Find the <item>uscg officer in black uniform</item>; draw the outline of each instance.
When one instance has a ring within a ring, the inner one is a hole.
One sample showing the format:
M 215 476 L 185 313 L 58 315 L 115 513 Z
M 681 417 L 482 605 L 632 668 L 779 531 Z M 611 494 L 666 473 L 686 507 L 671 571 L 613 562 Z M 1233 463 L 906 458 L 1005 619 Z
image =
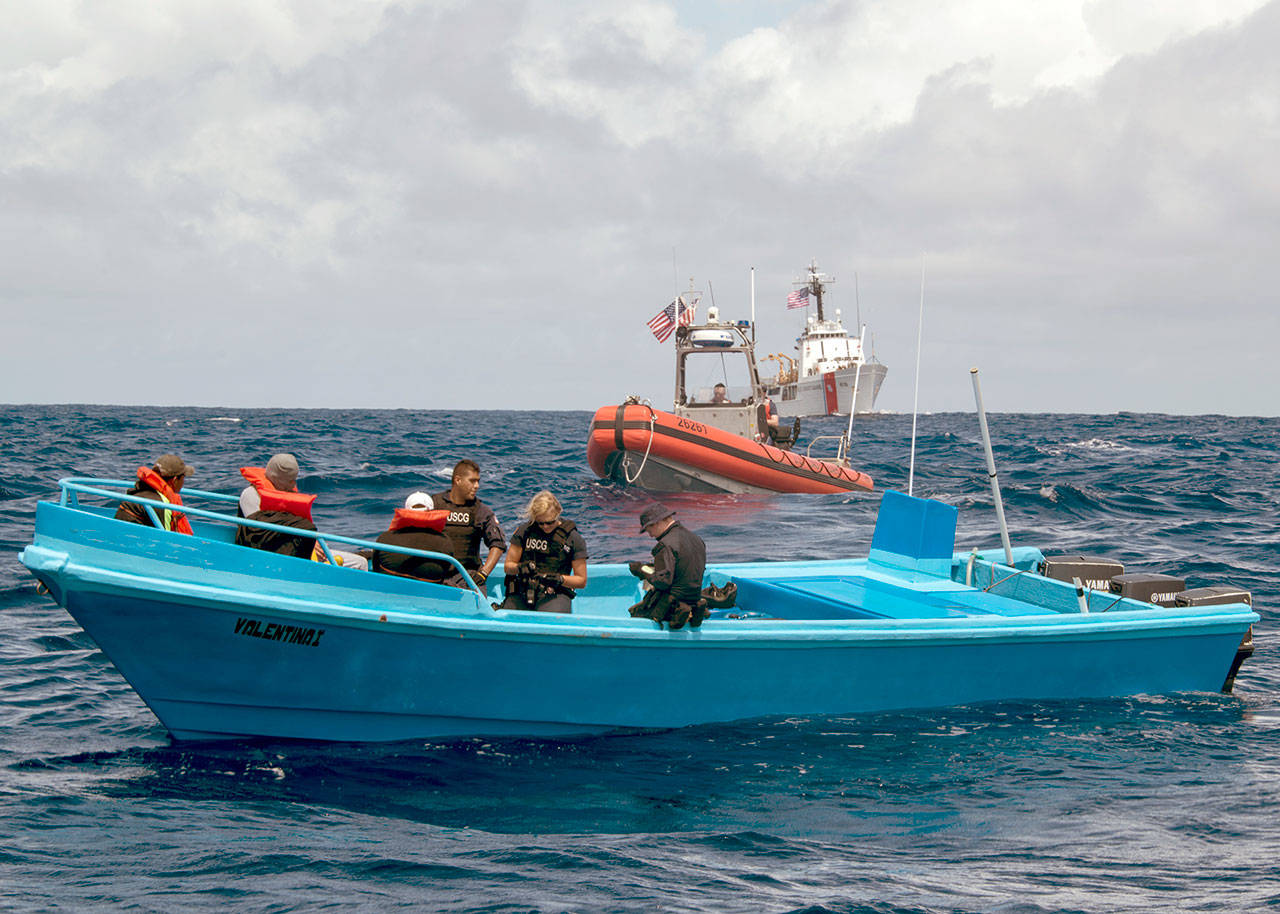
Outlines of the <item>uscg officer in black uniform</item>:
M 587 548 L 584 540 L 574 524 L 561 516 L 562 506 L 552 493 L 544 490 L 534 496 L 526 510 L 528 520 L 514 531 L 504 565 L 506 576 L 506 599 L 500 608 L 570 613 L 574 592 L 585 586 L 587 578 Z
M 660 623 L 667 622 L 670 630 L 677 630 L 687 623 L 694 628 L 700 626 L 706 611 L 699 607 L 706 557 L 705 542 L 674 519 L 674 511 L 658 503 L 652 503 L 643 510 L 640 517 L 641 529 L 657 541 L 652 550 L 652 572 L 638 563 L 632 563 L 631 571 L 649 582 L 652 588 L 643 601 L 630 609 L 633 616 L 646 616 Z
M 477 585 L 484 587 L 488 576 L 506 550 L 506 542 L 494 513 L 491 508 L 476 497 L 480 479 L 479 467 L 473 460 L 462 459 L 454 467 L 451 488 L 431 496 L 435 508 L 449 510 L 444 533 L 451 545 L 451 554 L 464 566 Z M 481 562 L 478 551 L 482 541 L 488 548 L 487 557 Z

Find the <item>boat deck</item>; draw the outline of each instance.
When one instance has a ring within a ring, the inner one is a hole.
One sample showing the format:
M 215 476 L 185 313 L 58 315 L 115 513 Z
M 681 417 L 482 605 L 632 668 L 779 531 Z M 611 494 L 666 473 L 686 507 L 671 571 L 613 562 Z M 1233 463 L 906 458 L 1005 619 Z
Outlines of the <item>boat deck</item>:
M 787 620 L 791 622 L 952 620 L 1082 615 L 1081 604 L 1072 585 L 1040 577 L 1035 570 L 1043 556 L 1037 548 L 1015 548 L 1011 567 L 1000 552 L 953 553 L 953 510 L 937 518 L 912 518 L 907 526 L 914 530 L 945 529 L 933 544 L 896 542 L 892 525 L 880 527 L 868 558 L 772 563 L 708 564 L 705 583 L 737 585 L 736 606 L 712 611 L 708 622 L 750 623 Z M 161 569 L 152 564 L 146 576 L 167 575 L 151 584 L 158 589 L 197 587 L 291 603 L 301 589 L 321 585 L 330 602 L 343 605 L 345 613 L 390 612 L 401 616 L 453 614 L 556 626 L 594 625 L 651 628 L 650 620 L 630 618 L 629 608 L 644 598 L 644 587 L 623 564 L 590 564 L 587 586 L 576 596 L 571 615 L 558 615 L 493 608 L 503 600 L 502 575 L 493 575 L 480 602 L 478 593 L 394 576 L 349 570 L 235 546 L 235 523 L 193 518 L 194 538 L 166 540 L 180 549 Z M 118 572 L 137 573 L 143 569 L 135 558 L 121 567 L 121 555 L 145 555 L 158 530 L 112 521 L 113 508 L 80 503 L 72 509 L 80 521 L 48 504 L 40 509 L 51 514 L 44 526 L 56 541 L 61 524 L 114 527 L 109 553 L 82 541 L 76 551 L 80 560 L 95 565 L 95 555 Z M 1089 613 L 1156 610 L 1156 606 L 1092 591 L 1084 597 Z M 43 537 L 38 537 L 31 556 L 37 556 Z

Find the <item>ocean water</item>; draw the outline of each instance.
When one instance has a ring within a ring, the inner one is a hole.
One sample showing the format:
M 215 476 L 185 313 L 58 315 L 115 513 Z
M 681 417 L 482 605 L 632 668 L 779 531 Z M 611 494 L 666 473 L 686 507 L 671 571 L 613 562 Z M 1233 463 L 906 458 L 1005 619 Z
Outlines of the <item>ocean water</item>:
M 1235 692 L 1075 702 L 1004 702 L 910 713 L 779 719 L 568 740 L 470 739 L 363 745 L 263 741 L 176 745 L 78 625 L 36 588 L 15 556 L 31 537 L 35 505 L 67 474 L 123 478 L 162 451 L 177 451 L 198 469 L 192 487 L 238 492 L 238 467 L 290 449 L 302 462 L 301 489 L 319 493 L 320 526 L 360 536 L 378 533 L 408 491 L 445 488 L 452 463 L 466 455 L 482 464 L 482 493 L 509 532 L 531 493 L 550 487 L 583 531 L 594 560 L 624 560 L 648 554 L 636 520 L 644 496 L 596 481 L 585 464 L 587 412 L 318 411 L 0 406 L 0 907 L 8 910 L 277 911 L 307 910 L 876 912 L 1237 911 L 1280 910 L 1280 663 L 1276 656 L 1280 598 L 1280 418 L 991 415 L 991 429 L 1014 543 L 1110 555 L 1131 567 L 1185 574 L 1190 586 L 1229 583 L 1250 589 L 1259 615 L 1256 656 L 1242 669 Z M 676 496 L 668 499 L 717 559 L 794 559 L 866 553 L 879 496 Z M 975 416 L 920 416 L 914 490 L 960 507 L 959 548 L 999 545 Z M 855 423 L 857 463 L 883 488 L 906 489 L 911 417 L 882 415 Z M 808 434 L 839 434 L 842 421 L 809 422 Z

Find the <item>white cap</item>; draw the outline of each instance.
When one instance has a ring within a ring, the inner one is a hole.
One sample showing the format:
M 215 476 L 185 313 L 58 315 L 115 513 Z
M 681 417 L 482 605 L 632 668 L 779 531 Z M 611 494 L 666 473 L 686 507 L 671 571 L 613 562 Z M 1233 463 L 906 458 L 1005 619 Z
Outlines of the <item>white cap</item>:
M 405 508 L 410 509 L 425 510 L 429 510 L 433 509 L 433 501 L 430 495 L 420 491 L 416 491 L 407 497 L 405 503 Z

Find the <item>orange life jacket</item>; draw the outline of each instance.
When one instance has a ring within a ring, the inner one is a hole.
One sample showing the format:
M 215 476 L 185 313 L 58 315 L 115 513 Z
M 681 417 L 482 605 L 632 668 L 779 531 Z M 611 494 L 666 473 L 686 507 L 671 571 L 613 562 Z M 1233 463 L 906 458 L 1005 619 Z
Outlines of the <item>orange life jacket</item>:
M 259 496 L 260 510 L 267 511 L 282 511 L 312 522 L 311 508 L 318 496 L 313 494 L 305 494 L 294 491 L 285 491 L 277 489 L 268 479 L 264 467 L 240 467 L 240 474 L 253 485 Z M 328 560 L 318 540 L 313 543 L 310 560 L 328 564 Z M 335 556 L 339 565 L 343 564 L 340 557 Z
M 181 499 L 177 492 L 153 469 L 148 467 L 139 467 L 137 471 L 137 480 L 159 494 L 164 502 L 179 506 L 183 505 Z M 164 510 L 161 515 L 161 520 L 165 530 L 174 531 L 188 535 L 193 535 L 193 531 L 184 513 L 176 514 L 169 510 Z M 139 505 L 137 509 L 145 514 L 145 509 Z
M 396 531 L 409 528 L 428 529 L 438 532 L 443 532 L 449 514 L 449 510 L 426 510 L 418 509 L 396 508 L 389 531 Z
M 295 492 L 288 492 L 277 489 L 268 479 L 264 467 L 241 467 L 240 472 L 256 489 L 260 499 L 260 509 L 266 511 L 283 511 L 310 521 L 312 505 L 318 496 Z

